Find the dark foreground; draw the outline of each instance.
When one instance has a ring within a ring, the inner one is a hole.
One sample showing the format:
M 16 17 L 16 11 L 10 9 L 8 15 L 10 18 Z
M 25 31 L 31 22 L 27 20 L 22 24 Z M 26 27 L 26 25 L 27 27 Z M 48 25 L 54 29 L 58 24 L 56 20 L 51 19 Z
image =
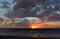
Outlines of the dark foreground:
M 27 37 L 15 36 L 0 36 L 0 39 L 58 39 L 56 38 L 52 38 L 40 37 Z
M 8 36 L 13 38 L 16 37 L 17 38 L 22 37 L 26 37 L 29 38 L 27 37 L 34 38 L 44 38 L 42 37 L 47 38 L 60 38 L 60 28 L 46 28 L 36 29 L 24 28 L 26 29 L 18 28 L 0 28 L 0 36 L 4 36 L 7 37 Z

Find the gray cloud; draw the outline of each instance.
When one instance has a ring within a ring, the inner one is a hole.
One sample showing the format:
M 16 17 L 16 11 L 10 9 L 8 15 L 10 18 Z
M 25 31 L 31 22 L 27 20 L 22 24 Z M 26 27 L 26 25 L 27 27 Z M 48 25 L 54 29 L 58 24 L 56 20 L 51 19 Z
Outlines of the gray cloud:
M 13 7 L 13 12 L 9 12 L 5 16 L 14 18 L 14 17 L 18 17 L 18 18 L 24 18 L 24 17 L 37 17 L 42 19 L 46 19 L 44 18 L 45 16 L 48 17 L 47 20 L 60 20 L 60 14 L 56 14 L 57 13 L 53 14 L 54 9 L 50 8 L 49 9 L 46 9 L 46 8 L 36 8 L 36 9 L 32 10 L 34 7 L 38 7 L 36 6 L 38 3 L 46 3 L 47 2 L 47 3 L 49 2 L 51 3 L 49 0 L 48 2 L 46 0 L 14 0 L 14 3 L 16 3 L 15 6 Z M 38 16 L 37 13 L 39 10 L 43 9 L 44 11 L 39 14 Z M 50 14 L 53 14 L 53 16 L 50 16 Z M 44 9 L 46 9 L 45 11 Z M 37 2 L 39 2 L 37 3 Z M 52 1 L 52 0 L 51 1 Z M 32 10 L 32 11 L 31 11 Z M 56 11 L 56 10 L 55 10 Z
M 32 7 L 36 5 L 36 1 L 34 0 L 14 0 L 15 4 L 16 3 L 14 7 L 13 6 L 13 10 L 19 10 L 21 8 L 27 8 Z

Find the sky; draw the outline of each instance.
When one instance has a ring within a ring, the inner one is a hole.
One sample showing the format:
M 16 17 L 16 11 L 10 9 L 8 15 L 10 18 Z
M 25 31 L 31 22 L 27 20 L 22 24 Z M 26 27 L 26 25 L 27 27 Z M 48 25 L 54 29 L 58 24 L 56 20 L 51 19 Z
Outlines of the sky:
M 51 0 L 51 2 L 49 1 L 40 0 L 39 3 L 37 3 L 38 1 L 32 1 L 32 0 L 28 0 L 28 1 L 26 0 L 21 1 L 21 0 L 16 0 L 15 3 L 13 3 L 14 0 L 0 0 L 0 17 L 6 17 L 3 14 L 9 14 L 8 17 L 17 17 L 17 18 L 24 18 L 24 17 L 37 17 L 44 20 L 44 19 L 47 19 L 47 20 L 60 20 L 59 18 L 60 18 L 60 14 L 59 15 L 60 11 L 57 10 L 60 10 L 60 5 L 57 4 L 60 4 L 60 3 L 56 3 L 57 5 L 55 5 L 55 2 L 57 0 L 53 1 L 53 3 L 52 4 L 50 4 L 52 2 L 52 0 Z M 6 8 L 1 8 L 2 5 L 2 3 L 1 3 L 2 1 L 6 1 L 11 4 L 9 5 L 9 9 Z M 46 5 L 46 3 L 49 3 L 50 5 Z M 8 12 L 10 8 L 11 12 Z M 52 6 L 54 6 L 53 8 Z M 56 13 L 55 11 L 57 11 Z M 45 6 L 44 3 L 45 3 Z M 45 2 L 47 2 L 45 3 Z M 8 13 L 7 13 L 8 12 Z M 48 12 L 48 13 L 47 13 Z M 7 16 L 7 15 L 6 16 Z
M 8 11 L 10 9 L 10 10 L 13 10 L 13 12 L 12 13 L 10 12 L 11 16 L 14 16 L 14 17 L 24 17 L 27 16 L 28 17 L 28 16 L 32 16 L 33 17 L 35 16 L 36 17 L 36 16 L 40 18 L 41 17 L 41 18 L 44 18 L 43 20 L 45 19 L 46 20 L 47 19 L 48 20 L 50 21 L 50 20 L 57 20 L 57 21 L 60 20 L 60 14 L 56 14 L 54 10 L 54 13 L 50 10 L 49 9 L 43 9 L 41 8 L 41 10 L 40 10 L 40 5 L 37 5 L 37 6 L 32 7 L 32 9 L 26 8 L 32 5 L 34 5 L 34 4 L 30 4 L 31 2 L 29 1 L 30 3 L 27 5 L 27 3 L 24 3 L 26 0 L 22 4 L 18 4 L 16 3 L 16 5 L 13 3 L 13 0 L 0 0 L 0 6 L 2 6 L 2 4 L 1 4 L 2 1 L 6 1 L 11 4 L 9 5 L 10 8 L 7 10 L 7 8 L 0 8 L 0 16 L 2 18 L 2 17 L 5 18 L 5 16 L 3 14 L 7 13 Z M 58 25 L 58 27 L 60 26 L 60 21 L 55 23 L 55 22 L 48 22 L 52 26 L 54 27 L 54 26 L 57 26 Z M 52 16 L 49 16 L 50 14 L 51 13 Z M 32 18 L 27 18 L 31 20 Z M 23 6 L 24 10 L 23 9 L 21 9 Z M 38 12 L 38 15 L 35 14 Z M 14 10 L 18 10 L 16 12 Z M 20 0 L 18 1 L 20 3 Z M 19 11 L 19 9 L 22 11 Z M 35 13 L 35 10 L 36 10 L 36 13 Z M 30 12 L 30 10 L 32 11 Z M 55 6 L 53 5 L 53 6 Z M 56 8 L 58 8 L 56 7 Z M 40 13 L 40 12 L 42 12 Z M 47 12 L 49 12 L 47 13 Z M 30 4 L 30 5 L 29 4 Z M 15 5 L 15 6 L 14 5 Z M 27 6 L 26 5 L 27 5 Z M 54 7 L 53 7 L 54 8 Z M 50 8 L 51 9 L 51 8 Z M 17 12 L 18 11 L 18 12 Z M 18 13 L 19 12 L 19 13 Z M 60 13 L 60 12 L 59 12 Z M 26 18 L 25 18 L 26 19 Z M 46 19 L 45 18 L 46 18 Z M 40 19 L 39 19 L 40 20 Z M 54 25 L 53 25 L 54 24 Z M 55 25 L 56 24 L 56 25 Z
M 4 17 L 3 14 L 8 11 L 6 8 L 0 8 L 0 17 Z M 12 0 L 0 0 L 0 2 L 4 1 L 8 1 L 6 2 L 11 3 L 9 6 L 11 10 L 12 10 L 12 9 L 14 5 L 12 2 L 14 1 Z M 0 5 L 1 6 L 2 6 L 1 2 Z

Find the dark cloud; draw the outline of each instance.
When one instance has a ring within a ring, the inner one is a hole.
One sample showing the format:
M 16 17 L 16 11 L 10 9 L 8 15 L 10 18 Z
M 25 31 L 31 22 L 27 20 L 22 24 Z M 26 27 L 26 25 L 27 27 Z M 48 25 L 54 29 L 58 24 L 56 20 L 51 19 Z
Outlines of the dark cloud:
M 31 11 L 30 9 L 22 9 L 18 11 L 9 12 L 5 14 L 6 17 L 11 18 L 15 18 L 15 17 L 19 18 L 30 17 L 36 17 L 37 15 L 35 11 Z
M 16 3 L 14 7 L 13 6 L 13 10 L 19 10 L 21 8 L 27 8 L 32 7 L 36 5 L 36 1 L 34 0 L 14 0 L 15 4 Z
M 54 14 L 47 19 L 47 20 L 52 21 L 60 21 L 60 14 L 54 13 L 56 14 Z
M 24 18 L 24 17 L 37 17 L 45 20 L 46 18 L 45 17 L 48 17 L 47 20 L 60 20 L 60 14 L 56 14 L 56 13 L 53 14 L 53 11 L 57 11 L 58 8 L 58 6 L 56 6 L 57 7 L 57 9 L 56 8 L 53 9 L 53 8 L 50 7 L 48 9 L 43 7 L 47 7 L 47 6 L 45 6 L 46 5 L 46 3 L 53 3 L 51 2 L 52 0 L 50 0 L 48 1 L 48 0 L 46 1 L 46 0 L 14 0 L 14 3 L 17 3 L 14 5 L 13 10 L 12 12 L 9 12 L 5 14 L 5 16 L 10 18 L 14 18 L 17 17 L 17 18 Z M 43 4 L 42 8 L 39 8 L 36 6 L 39 3 Z M 37 13 L 38 11 L 41 12 L 38 16 Z M 37 8 L 33 10 L 32 9 L 35 7 Z M 44 11 L 42 13 L 41 11 L 43 9 Z M 52 14 L 52 16 L 50 16 Z M 45 4 L 45 5 L 44 4 Z M 56 9 L 56 10 L 55 9 Z M 32 10 L 32 11 L 31 10 Z
M 60 14 L 56 13 L 58 12 L 53 13 L 53 11 L 48 9 L 45 9 L 44 11 L 40 13 L 37 17 L 42 19 L 43 20 L 47 19 L 49 21 L 59 21 L 60 19 Z M 45 18 L 46 17 L 48 18 Z
M 15 23 L 16 26 L 22 26 L 29 27 L 30 23 L 30 21 L 26 19 L 25 19 L 21 22 Z
M 31 13 L 30 9 L 20 9 L 22 10 L 10 12 L 5 15 L 5 16 L 9 18 L 13 18 L 17 17 L 18 18 L 31 17 L 37 17 L 42 19 L 43 20 L 47 19 L 44 17 L 48 17 L 47 20 L 49 21 L 54 20 L 52 21 L 56 21 L 60 20 L 60 14 L 56 13 L 58 12 L 54 13 L 53 12 L 51 9 L 43 9 L 44 11 L 43 12 L 39 11 L 42 12 L 38 15 L 37 16 L 37 12 L 33 10 Z M 53 16 L 50 16 L 51 15 Z

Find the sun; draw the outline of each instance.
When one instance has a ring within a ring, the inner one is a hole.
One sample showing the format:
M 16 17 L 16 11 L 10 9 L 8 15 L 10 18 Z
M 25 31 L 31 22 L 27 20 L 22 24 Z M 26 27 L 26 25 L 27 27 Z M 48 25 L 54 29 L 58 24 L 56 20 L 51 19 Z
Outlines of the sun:
M 32 30 L 34 28 L 38 28 L 35 26 L 31 26 Z
M 33 29 L 36 28 L 40 28 L 40 25 L 36 24 L 33 24 L 29 27 Z

